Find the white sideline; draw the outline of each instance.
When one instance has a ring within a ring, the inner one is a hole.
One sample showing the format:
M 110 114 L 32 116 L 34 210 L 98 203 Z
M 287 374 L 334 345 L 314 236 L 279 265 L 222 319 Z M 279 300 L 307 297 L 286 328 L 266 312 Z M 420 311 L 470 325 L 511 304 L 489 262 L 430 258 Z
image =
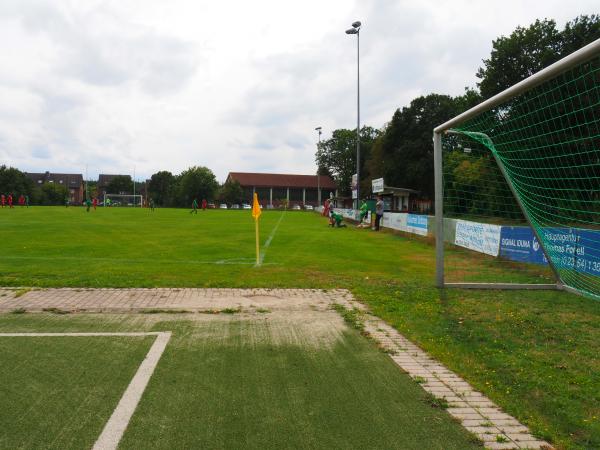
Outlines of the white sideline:
M 286 211 L 284 210 L 275 226 L 271 232 L 264 245 L 263 246 L 262 250 L 260 253 L 259 261 L 258 265 L 262 265 L 265 257 L 266 255 L 266 250 L 270 245 L 275 235 L 284 216 Z
M 124 393 L 93 447 L 93 450 L 116 450 L 121 439 L 148 383 L 171 337 L 171 332 L 102 332 L 80 333 L 0 333 L 0 337 L 83 337 L 130 336 L 157 336 L 157 337 Z

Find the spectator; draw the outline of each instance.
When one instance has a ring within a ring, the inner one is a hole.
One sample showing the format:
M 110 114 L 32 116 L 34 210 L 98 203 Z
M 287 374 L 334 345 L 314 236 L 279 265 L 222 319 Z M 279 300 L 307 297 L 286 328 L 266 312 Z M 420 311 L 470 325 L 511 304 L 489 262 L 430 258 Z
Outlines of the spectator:
M 377 201 L 375 207 L 376 211 L 375 226 L 375 231 L 379 231 L 380 229 L 380 223 L 384 213 L 384 203 L 381 195 L 380 195 L 378 196 L 377 197 Z

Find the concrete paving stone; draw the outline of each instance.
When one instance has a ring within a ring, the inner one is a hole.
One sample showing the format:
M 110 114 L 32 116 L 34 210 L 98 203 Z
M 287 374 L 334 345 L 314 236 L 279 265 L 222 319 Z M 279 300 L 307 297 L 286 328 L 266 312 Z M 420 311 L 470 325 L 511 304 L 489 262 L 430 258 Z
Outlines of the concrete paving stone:
M 480 416 L 482 415 L 476 410 L 472 408 L 468 407 L 462 407 L 460 408 L 447 408 L 447 412 L 451 414 L 472 414 Z
M 486 441 L 485 447 L 486 449 L 493 450 L 505 450 L 518 449 L 519 447 L 514 443 L 503 443 L 493 442 L 487 443 Z

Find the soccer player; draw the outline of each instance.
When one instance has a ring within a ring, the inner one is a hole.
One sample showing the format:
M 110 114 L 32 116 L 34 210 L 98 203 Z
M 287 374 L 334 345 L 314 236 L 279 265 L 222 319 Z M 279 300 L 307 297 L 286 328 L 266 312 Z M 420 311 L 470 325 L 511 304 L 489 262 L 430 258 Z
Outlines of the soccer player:
M 13 208 L 13 199 L 12 194 L 11 192 L 8 196 L 8 202 L 9 208 Z
M 67 207 L 68 209 L 69 203 L 69 199 L 67 195 L 65 198 L 65 207 Z
M 3 194 L 0 195 L 0 200 L 2 208 L 4 208 L 5 207 L 6 199 L 5 195 Z
M 343 218 L 340 214 L 337 213 L 332 211 L 331 217 L 332 221 L 331 227 L 346 227 L 346 225 L 342 222 Z
M 25 204 L 25 199 L 23 195 L 21 194 L 19 197 L 18 202 L 21 207 L 23 207 Z
M 359 224 L 356 226 L 360 226 L 363 222 L 366 217 L 368 212 L 368 208 L 367 204 L 364 199 L 360 207 L 360 217 Z
M 27 209 L 29 206 L 29 197 L 27 194 L 25 197 L 25 202 Z
M 207 206 L 207 201 L 208 200 L 204 199 L 202 201 L 202 210 L 206 210 Z
M 94 211 L 96 211 L 97 206 L 98 202 L 96 197 L 94 197 L 92 202 Z
M 86 205 L 86 210 L 89 214 L 90 208 L 92 204 L 91 200 L 88 198 L 87 198 L 85 203 Z
M 191 209 L 190 214 L 193 213 L 197 214 L 198 204 L 197 200 L 195 197 L 192 204 L 192 211 Z
M 154 211 L 155 206 L 154 201 L 152 197 L 149 202 L 149 204 L 151 212 L 155 212 Z

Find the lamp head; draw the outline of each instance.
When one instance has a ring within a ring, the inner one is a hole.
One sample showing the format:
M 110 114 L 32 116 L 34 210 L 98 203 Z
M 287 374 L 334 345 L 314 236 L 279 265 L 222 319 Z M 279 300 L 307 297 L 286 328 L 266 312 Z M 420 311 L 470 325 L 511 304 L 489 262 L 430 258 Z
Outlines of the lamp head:
M 359 28 L 361 26 L 361 22 L 360 21 L 356 21 L 352 23 L 352 27 L 357 28 Z
M 322 127 L 318 126 L 320 127 L 316 127 L 315 130 L 320 132 L 322 129 Z
M 345 33 L 350 35 L 351 34 L 358 34 L 358 30 L 354 28 L 351 28 L 347 30 L 346 29 Z

